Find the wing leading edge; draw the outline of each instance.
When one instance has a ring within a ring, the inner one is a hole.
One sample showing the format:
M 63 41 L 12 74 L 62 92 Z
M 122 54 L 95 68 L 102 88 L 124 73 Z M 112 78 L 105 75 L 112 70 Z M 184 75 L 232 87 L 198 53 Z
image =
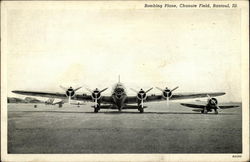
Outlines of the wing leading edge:
M 200 98 L 204 98 L 208 96 L 209 95 L 211 97 L 221 96 L 227 94 L 224 92 L 216 92 L 212 93 L 179 93 L 173 94 L 169 100 L 176 100 L 187 99 Z M 148 95 L 145 101 L 146 102 L 162 101 L 166 101 L 166 100 L 162 95 Z M 128 102 L 126 103 L 137 103 L 137 97 L 135 96 L 128 96 L 126 101 Z
M 11 91 L 14 93 L 23 95 L 32 96 L 45 97 L 52 98 L 67 99 L 67 97 L 65 93 L 59 93 L 47 92 L 31 91 L 15 90 L 16 91 Z M 72 99 L 73 100 L 88 101 L 92 101 L 92 97 L 89 95 L 84 94 L 80 95 L 81 94 L 77 94 L 73 96 Z M 109 96 L 102 96 L 102 102 L 105 103 L 112 103 L 112 98 Z

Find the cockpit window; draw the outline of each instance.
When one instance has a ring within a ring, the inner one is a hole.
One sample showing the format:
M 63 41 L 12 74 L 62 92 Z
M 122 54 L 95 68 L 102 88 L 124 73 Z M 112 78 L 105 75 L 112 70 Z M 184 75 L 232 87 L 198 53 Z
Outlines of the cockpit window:
M 114 91 L 118 94 L 120 94 L 124 92 L 124 90 L 120 88 L 118 88 Z

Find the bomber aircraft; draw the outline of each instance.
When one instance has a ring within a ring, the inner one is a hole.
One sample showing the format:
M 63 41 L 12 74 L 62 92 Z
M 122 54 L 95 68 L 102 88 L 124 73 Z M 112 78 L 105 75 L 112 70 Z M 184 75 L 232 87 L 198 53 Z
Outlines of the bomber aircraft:
M 97 113 L 101 109 L 118 109 L 120 112 L 124 109 L 137 109 L 141 113 L 143 113 L 146 106 L 144 106 L 144 102 L 163 101 L 175 100 L 184 99 L 201 98 L 209 96 L 220 96 L 225 94 L 224 92 L 202 93 L 180 93 L 172 94 L 178 87 L 171 89 L 167 88 L 163 89 L 158 87 L 155 87 L 163 93 L 156 95 L 154 94 L 148 95 L 148 92 L 152 90 L 153 87 L 145 91 L 142 89 L 138 90 L 131 89 L 137 94 L 133 96 L 128 96 L 126 90 L 124 86 L 120 81 L 120 77 L 119 80 L 115 85 L 112 91 L 112 95 L 106 96 L 101 94 L 109 88 L 105 88 L 101 90 L 97 88 L 93 90 L 86 88 L 91 94 L 76 94 L 76 91 L 80 89 L 81 87 L 74 89 L 71 87 L 67 89 L 63 88 L 65 91 L 65 93 L 45 92 L 33 91 L 15 90 L 11 92 L 15 93 L 25 95 L 45 97 L 65 99 L 68 98 L 69 104 L 71 100 L 86 101 L 90 101 L 94 102 L 94 112 Z
M 212 112 L 213 109 L 214 111 L 215 112 L 213 113 L 218 114 L 218 109 L 226 109 L 239 107 L 239 105 L 220 105 L 219 107 L 218 102 L 219 101 L 215 98 L 211 98 L 210 95 L 207 95 L 208 99 L 206 103 L 205 103 L 201 101 L 198 102 L 194 104 L 192 103 L 180 103 L 181 105 L 192 108 L 197 108 L 192 110 L 198 112 L 201 112 L 203 114 L 207 114 L 208 112 Z

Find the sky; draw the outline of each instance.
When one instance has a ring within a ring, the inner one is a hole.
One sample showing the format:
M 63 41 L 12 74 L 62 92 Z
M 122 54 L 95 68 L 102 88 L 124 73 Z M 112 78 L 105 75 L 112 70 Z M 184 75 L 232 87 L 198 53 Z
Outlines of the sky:
M 219 99 L 223 101 L 241 101 L 241 46 L 240 41 L 241 27 L 239 10 L 216 10 L 178 9 L 170 10 L 137 8 L 132 6 L 126 7 L 109 6 L 103 7 L 90 6 L 83 2 L 80 6 L 71 8 L 66 6 L 41 6 L 35 9 L 22 7 L 13 8 L 7 12 L 7 47 L 5 52 L 7 56 L 7 86 L 8 96 L 17 96 L 11 90 L 31 90 L 64 92 L 58 86 L 87 87 L 93 89 L 97 87 L 101 89 L 109 87 L 105 94 L 110 94 L 112 87 L 118 80 L 118 74 L 121 78 L 121 81 L 126 87 L 129 94 L 134 94 L 129 88 L 139 89 L 141 87 L 145 89 L 156 86 L 173 88 L 179 86 L 178 92 L 226 92 L 227 94 Z M 83 87 L 78 93 L 87 92 Z M 156 88 L 151 93 L 160 93 Z

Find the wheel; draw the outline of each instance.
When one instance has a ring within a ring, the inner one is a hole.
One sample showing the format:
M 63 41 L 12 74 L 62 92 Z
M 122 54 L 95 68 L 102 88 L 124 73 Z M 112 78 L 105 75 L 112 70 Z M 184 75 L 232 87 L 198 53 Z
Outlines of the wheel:
M 214 110 L 215 114 L 219 114 L 218 113 L 217 109 Z
M 208 112 L 205 108 L 204 113 L 205 114 L 209 113 Z
M 144 111 L 144 109 L 142 108 L 140 108 L 138 109 L 140 113 L 143 113 Z
M 95 108 L 94 111 L 94 113 L 98 113 L 99 109 L 98 111 L 98 108 Z
M 61 108 L 62 106 L 62 104 L 59 104 L 58 107 Z

